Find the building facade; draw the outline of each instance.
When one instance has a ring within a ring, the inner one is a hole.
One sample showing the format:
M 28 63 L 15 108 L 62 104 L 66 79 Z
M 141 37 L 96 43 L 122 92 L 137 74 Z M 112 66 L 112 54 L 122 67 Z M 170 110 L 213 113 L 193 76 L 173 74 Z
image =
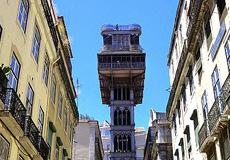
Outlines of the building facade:
M 141 52 L 143 50 L 139 44 L 139 37 L 141 34 L 141 27 L 135 23 L 130 25 L 103 25 L 101 29 L 101 34 L 103 37 L 103 45 L 99 54 L 97 54 L 98 58 L 98 66 L 99 80 L 101 93 L 102 103 L 109 105 L 110 109 L 110 113 L 111 121 L 110 125 L 111 145 L 111 160 L 126 159 L 135 159 L 135 134 L 134 107 L 138 104 L 142 103 L 143 91 L 144 87 L 145 67 L 145 53 Z
M 136 156 L 136 160 L 143 160 L 144 156 L 144 150 L 146 139 L 147 133 L 144 127 L 138 127 L 136 128 L 135 129 L 135 140 Z
M 149 128 L 145 146 L 144 153 L 144 159 L 142 160 L 173 160 L 172 145 L 172 141 L 171 132 L 170 123 L 166 118 L 166 113 L 158 112 L 154 111 L 156 110 L 151 109 L 150 112 Z
M 101 136 L 100 132 L 99 125 L 98 121 L 94 120 L 86 119 L 81 119 L 80 118 L 79 123 L 75 128 L 74 141 L 74 146 L 72 151 L 73 153 L 72 159 L 75 160 L 103 160 L 103 156 L 104 154 Z
M 0 7 L 0 65 L 1 63 L 0 73 L 0 159 L 9 160 L 46 159 L 70 159 L 72 154 L 71 150 L 72 146 L 73 128 L 77 124 L 78 114 L 78 110 L 75 101 L 76 95 L 72 80 L 70 58 L 72 58 L 72 53 L 65 26 L 63 17 L 57 17 L 53 9 L 52 1 L 44 0 L 33 1 L 29 0 L 20 0 L 10 1 L 2 1 Z M 6 67 L 10 66 L 11 70 L 5 75 Z
M 103 147 L 104 153 L 103 160 L 110 160 L 110 154 L 111 146 L 110 131 L 110 125 L 108 121 L 106 119 L 103 124 L 103 125 L 100 126 L 101 135 Z
M 206 1 L 199 0 L 195 1 L 189 0 L 180 0 L 179 3 L 169 51 L 168 60 L 171 90 L 167 106 L 167 119 L 171 121 L 172 131 L 172 136 L 174 159 L 199 159 L 218 160 L 222 159 L 226 160 L 230 158 L 229 149 L 230 151 L 229 126 L 229 85 L 230 81 L 229 74 L 229 52 L 229 12 L 230 0 L 204 0 Z

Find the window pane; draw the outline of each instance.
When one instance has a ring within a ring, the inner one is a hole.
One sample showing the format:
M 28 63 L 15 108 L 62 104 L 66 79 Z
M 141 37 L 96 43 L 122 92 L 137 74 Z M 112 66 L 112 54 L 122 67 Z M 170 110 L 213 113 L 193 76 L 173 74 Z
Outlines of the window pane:
M 1 135 L 0 136 L 0 147 L 1 145 L 0 150 L 0 159 L 4 160 L 8 160 L 8 157 L 10 146 L 9 142 Z

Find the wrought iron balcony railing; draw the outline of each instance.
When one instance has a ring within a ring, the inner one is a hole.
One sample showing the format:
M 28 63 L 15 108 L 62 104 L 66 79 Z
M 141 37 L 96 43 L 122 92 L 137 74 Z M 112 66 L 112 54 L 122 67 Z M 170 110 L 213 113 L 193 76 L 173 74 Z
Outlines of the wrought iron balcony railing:
M 199 138 L 199 146 L 201 147 L 203 144 L 205 140 L 209 135 L 210 131 L 209 133 L 208 121 L 206 120 L 205 120 L 202 125 L 200 129 L 198 134 Z
M 27 136 L 31 142 L 38 151 L 39 148 L 39 131 L 35 124 L 34 123 L 30 116 L 25 116 L 25 123 L 24 132 L 24 136 Z
M 141 51 L 144 49 L 139 45 L 131 45 L 127 46 L 115 45 L 103 45 L 100 49 L 101 52 L 106 51 Z
M 48 146 L 44 140 L 42 136 L 39 136 L 39 150 L 38 148 L 39 153 L 44 160 L 47 160 L 48 159 L 49 151 L 49 147 Z
M 23 130 L 24 126 L 24 122 L 25 124 L 24 117 L 25 113 L 26 115 L 26 110 L 23 104 L 19 98 L 13 88 L 5 89 L 3 86 L 0 91 L 0 98 L 4 104 L 4 108 L 3 112 L 10 112 L 13 117 L 14 117 L 16 121 Z
M 221 93 L 223 98 L 223 102 L 226 102 L 227 103 L 230 98 L 230 74 L 229 74 L 224 83 L 221 89 Z
M 98 69 L 100 70 L 104 70 L 119 69 L 145 69 L 145 62 L 129 62 L 131 63 L 127 62 L 118 62 L 116 63 L 98 63 Z
M 213 128 L 215 126 L 218 121 L 219 118 L 222 114 L 224 110 L 225 106 L 226 105 L 223 105 L 222 97 L 217 97 L 215 100 L 215 101 L 211 109 L 208 114 L 208 118 L 209 128 L 211 132 Z
M 50 31 L 54 44 L 56 51 L 58 47 L 58 40 L 56 32 L 56 29 L 54 24 L 53 19 L 51 12 L 51 9 L 50 8 L 47 0 L 41 0 L 42 5 L 44 10 L 45 15 Z

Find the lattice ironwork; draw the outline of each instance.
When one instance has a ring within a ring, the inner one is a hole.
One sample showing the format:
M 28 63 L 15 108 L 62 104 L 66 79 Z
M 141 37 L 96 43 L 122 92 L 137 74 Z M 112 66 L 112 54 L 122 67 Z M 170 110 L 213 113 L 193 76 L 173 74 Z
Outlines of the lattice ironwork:
M 44 140 L 42 136 L 39 136 L 39 148 L 38 149 L 39 153 L 43 159 L 43 160 L 47 160 L 49 155 L 49 148 L 45 141 Z
M 219 118 L 223 112 L 224 108 L 224 106 L 222 102 L 222 97 L 218 97 L 214 100 L 216 101 L 214 102 L 212 107 L 208 114 L 208 118 L 209 128 L 211 132 L 214 126 L 215 126 L 218 121 Z
M 31 116 L 25 116 L 25 121 L 24 132 L 24 136 L 27 136 L 31 142 L 38 151 L 39 148 L 39 131 L 38 129 L 31 118 Z
M 223 98 L 223 102 L 227 102 L 229 100 L 230 96 L 230 74 L 229 74 L 224 83 L 221 89 L 221 93 Z
M 192 7 L 191 10 L 190 16 L 189 19 L 190 20 L 189 23 L 187 30 L 187 34 L 186 32 L 188 39 L 188 44 L 190 44 L 192 39 L 193 33 L 195 29 L 195 27 L 198 17 L 200 9 L 202 4 L 202 0 L 196 0 L 191 2 L 193 3 L 189 5 Z
M 199 146 L 201 147 L 203 144 L 205 140 L 208 136 L 210 132 L 209 129 L 208 125 L 208 121 L 206 120 L 205 120 L 202 125 L 200 129 L 198 134 L 199 138 Z
M 47 23 L 49 27 L 50 31 L 54 44 L 54 45 L 57 52 L 58 46 L 58 40 L 56 32 L 56 29 L 54 24 L 53 19 L 51 12 L 51 9 L 50 8 L 47 0 L 41 0 L 41 1 L 44 11 L 46 17 Z
M 4 86 L 1 90 L 0 94 L 0 98 L 4 104 L 5 105 L 3 113 L 4 112 L 10 112 L 13 117 L 14 117 L 16 121 L 23 130 L 24 126 L 24 115 L 26 114 L 26 110 L 23 104 L 19 98 L 13 88 L 5 89 Z
M 127 46 L 115 45 L 106 45 L 102 46 L 100 50 L 101 52 L 106 51 L 113 51 L 111 52 L 116 51 L 134 51 L 136 50 L 141 51 L 144 49 L 139 45 L 131 45 Z

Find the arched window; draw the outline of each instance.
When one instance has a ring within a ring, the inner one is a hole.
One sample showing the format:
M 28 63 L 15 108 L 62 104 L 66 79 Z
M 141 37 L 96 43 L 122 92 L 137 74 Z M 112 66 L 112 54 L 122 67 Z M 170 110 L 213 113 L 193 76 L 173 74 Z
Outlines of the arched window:
M 122 138 L 120 134 L 119 139 L 119 147 L 118 151 L 121 152 L 122 150 Z
M 115 110 L 114 113 L 114 125 L 117 125 L 117 110 Z
M 126 125 L 126 116 L 127 118 L 126 114 L 126 110 L 123 110 L 123 125 Z
M 128 139 L 128 152 L 132 151 L 131 150 L 131 138 L 129 134 Z
M 131 125 L 130 116 L 130 111 L 128 109 L 127 114 L 127 125 Z
M 118 148 L 117 141 L 117 136 L 115 136 L 114 139 L 114 152 L 117 152 Z
M 127 137 L 125 135 L 123 138 L 123 152 L 127 152 Z
M 119 109 L 119 124 L 117 125 L 122 125 L 122 113 Z

